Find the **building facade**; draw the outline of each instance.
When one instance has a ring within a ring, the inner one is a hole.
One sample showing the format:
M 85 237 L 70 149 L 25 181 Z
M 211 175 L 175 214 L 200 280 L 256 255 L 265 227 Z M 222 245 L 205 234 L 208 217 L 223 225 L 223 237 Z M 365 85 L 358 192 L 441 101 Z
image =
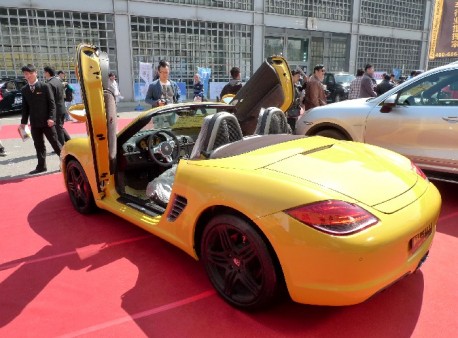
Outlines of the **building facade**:
M 316 64 L 322 63 L 329 71 L 347 71 L 353 73 L 367 63 L 373 64 L 378 71 L 391 72 L 395 69 L 408 76 L 412 70 L 432 68 L 455 60 L 441 59 L 427 63 L 428 45 L 434 0 L 273 0 L 86 0 L 72 1 L 50 0 L 30 0 L 21 2 L 19 9 L 17 0 L 2 0 L 0 7 L 0 77 L 19 76 L 22 64 L 33 63 L 41 70 L 46 64 L 65 71 L 70 75 L 70 81 L 76 82 L 74 70 L 75 47 L 82 42 L 92 43 L 108 53 L 110 58 L 110 69 L 118 74 L 121 91 L 125 98 L 132 101 L 134 97 L 134 84 L 140 82 L 139 69 L 140 61 L 155 64 L 162 58 L 171 62 L 171 79 L 186 83 L 191 88 L 193 75 L 199 67 L 211 68 L 210 82 L 228 82 L 230 67 L 240 66 L 243 81 L 248 79 L 266 57 L 275 54 L 285 56 L 292 68 L 300 67 L 309 73 Z

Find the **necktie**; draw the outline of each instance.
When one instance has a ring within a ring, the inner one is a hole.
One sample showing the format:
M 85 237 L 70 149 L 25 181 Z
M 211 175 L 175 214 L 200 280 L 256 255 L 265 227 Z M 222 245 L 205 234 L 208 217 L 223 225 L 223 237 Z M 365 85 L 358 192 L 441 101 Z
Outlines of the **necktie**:
M 35 85 L 30 85 L 30 89 L 33 94 L 35 87 Z

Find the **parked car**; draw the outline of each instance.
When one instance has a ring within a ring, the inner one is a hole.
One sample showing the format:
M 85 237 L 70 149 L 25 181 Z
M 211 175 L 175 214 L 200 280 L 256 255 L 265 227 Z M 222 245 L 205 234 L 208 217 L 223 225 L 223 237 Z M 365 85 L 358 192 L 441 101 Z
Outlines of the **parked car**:
M 13 113 L 20 112 L 22 109 L 22 99 L 21 88 L 28 83 L 24 78 L 0 78 L 0 90 L 2 99 L 0 101 L 0 114 Z
M 310 304 L 343 305 L 361 302 L 419 268 L 426 258 L 434 236 L 441 203 L 439 192 L 410 160 L 391 151 L 360 143 L 344 142 L 322 137 L 305 137 L 288 134 L 288 125 L 281 106 L 288 108 L 293 96 L 291 74 L 283 57 L 272 57 L 265 61 L 229 104 L 210 102 L 194 102 L 166 105 L 143 112 L 116 135 L 116 107 L 113 95 L 103 89 L 107 82 L 109 59 L 94 46 L 82 44 L 77 49 L 77 67 L 85 112 L 78 117 L 87 123 L 88 137 L 73 138 L 64 144 L 61 155 L 62 174 L 72 204 L 79 213 L 89 213 L 97 207 L 113 213 L 175 245 L 203 263 L 211 283 L 222 298 L 233 306 L 245 309 L 261 308 L 272 302 L 285 287 L 293 301 Z M 257 120 L 253 133 L 244 135 L 252 126 L 253 117 Z
M 458 167 L 458 62 L 433 69 L 423 73 L 405 82 L 376 98 L 351 100 L 309 110 L 296 123 L 296 134 L 309 136 L 320 135 L 342 140 L 348 140 L 368 143 L 386 148 L 407 156 L 423 169 L 432 178 L 457 182 Z
M 352 74 L 342 72 L 334 73 L 330 72 L 326 73 L 322 84 L 326 85 L 326 88 L 329 93 L 327 100 L 329 103 L 342 101 L 348 99 L 349 90 L 351 81 L 356 77 Z

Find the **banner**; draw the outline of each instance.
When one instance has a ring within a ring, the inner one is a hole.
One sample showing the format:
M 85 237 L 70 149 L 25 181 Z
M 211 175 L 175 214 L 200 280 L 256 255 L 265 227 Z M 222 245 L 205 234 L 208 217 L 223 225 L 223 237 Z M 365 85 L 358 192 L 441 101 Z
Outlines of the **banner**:
M 209 82 L 211 74 L 211 68 L 208 68 L 198 67 L 198 74 L 200 75 L 202 83 L 203 83 L 204 87 L 204 97 L 208 98 L 209 96 Z
M 458 2 L 454 0 L 436 0 L 434 10 L 433 19 L 430 42 L 429 59 L 433 60 L 437 58 L 441 58 L 458 57 Z
M 149 63 L 139 62 L 139 75 L 140 77 L 146 84 L 150 84 L 153 80 L 153 72 L 152 63 Z
M 210 85 L 210 94 L 208 98 L 211 100 L 215 100 L 221 97 L 219 97 L 223 88 L 228 82 L 227 81 L 225 82 L 211 82 Z

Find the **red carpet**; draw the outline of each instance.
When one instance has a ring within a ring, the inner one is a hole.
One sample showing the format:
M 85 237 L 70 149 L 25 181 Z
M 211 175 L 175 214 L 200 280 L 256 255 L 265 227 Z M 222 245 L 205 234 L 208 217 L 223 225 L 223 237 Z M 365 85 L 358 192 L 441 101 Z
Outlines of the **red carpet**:
M 458 268 L 458 193 L 455 185 L 438 184 L 445 202 L 430 257 L 420 272 L 408 277 L 362 304 L 354 306 L 337 308 L 300 305 L 286 300 L 272 308 L 260 313 L 244 313 L 230 307 L 215 294 L 200 264 L 179 250 L 118 218 L 105 212 L 89 216 L 78 215 L 72 208 L 59 173 L 13 181 L 0 181 L 0 210 L 2 214 L 0 245 L 0 337 L 250 337 L 455 337 L 458 330 L 456 311 L 458 307 Z
M 0 131 L 0 140 L 10 139 L 14 139 L 19 138 L 18 130 L 18 125 L 2 125 Z M 69 134 L 86 134 L 86 123 L 71 122 L 67 122 L 63 125 Z M 126 125 L 132 121 L 132 118 L 118 118 L 118 130 L 120 130 L 126 126 Z

